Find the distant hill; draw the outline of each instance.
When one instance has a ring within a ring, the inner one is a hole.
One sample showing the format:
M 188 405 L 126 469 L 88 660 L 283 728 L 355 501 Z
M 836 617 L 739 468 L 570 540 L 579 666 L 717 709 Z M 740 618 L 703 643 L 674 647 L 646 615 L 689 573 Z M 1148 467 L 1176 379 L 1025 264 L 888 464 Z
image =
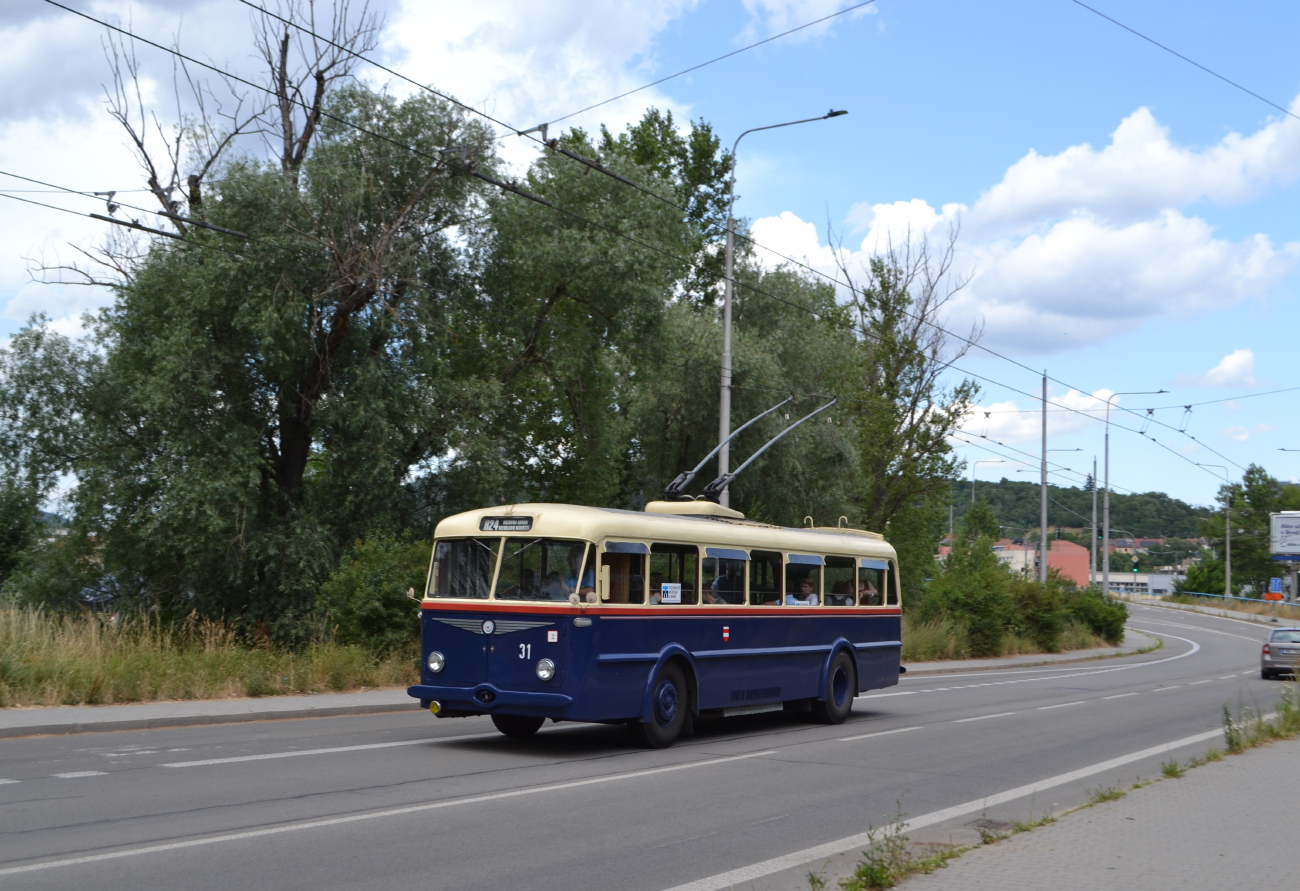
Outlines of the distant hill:
M 1160 492 L 1122 494 L 1111 491 L 1111 527 L 1113 536 L 1132 532 L 1137 537 L 1191 538 L 1197 535 L 1197 520 L 1214 513 L 1214 508 L 1191 505 Z M 1012 527 L 1010 534 L 1022 534 L 1025 528 L 1037 528 L 1040 520 L 1040 491 L 1038 482 L 1012 481 L 1004 478 L 998 482 L 976 481 L 975 495 L 987 500 L 1001 524 Z M 1088 528 L 1091 522 L 1092 492 L 1081 488 L 1061 488 L 1049 484 L 1048 525 L 1070 528 Z M 967 479 L 952 486 L 955 516 L 959 520 L 971 503 L 971 482 Z M 1097 523 L 1100 529 L 1103 513 L 1103 493 L 1098 491 Z

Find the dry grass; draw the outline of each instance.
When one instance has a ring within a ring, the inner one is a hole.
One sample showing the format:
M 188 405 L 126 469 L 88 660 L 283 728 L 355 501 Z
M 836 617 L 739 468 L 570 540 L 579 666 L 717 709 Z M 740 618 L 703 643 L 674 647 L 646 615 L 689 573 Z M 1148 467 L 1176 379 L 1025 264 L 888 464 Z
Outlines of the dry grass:
M 251 647 L 238 641 L 231 628 L 217 621 L 193 619 L 177 627 L 165 627 L 153 618 L 124 618 L 114 623 L 94 616 L 53 616 L 36 609 L 0 608 L 0 707 L 119 703 L 164 700 L 208 699 L 339 691 L 414 683 L 418 658 L 414 650 L 379 657 L 359 647 L 320 643 L 296 652 L 265 646 Z
M 970 658 L 969 639 L 964 625 L 947 618 L 923 622 L 905 613 L 902 622 L 902 661 L 906 663 Z M 1071 621 L 1064 629 L 1058 639 L 1059 651 L 1063 652 L 1111 646 L 1107 641 L 1093 633 L 1087 626 L 1077 621 Z M 1008 634 L 1002 639 L 999 656 L 1041 654 L 1044 650 L 1029 638 Z
M 1243 601 L 1235 598 L 1227 600 L 1221 597 L 1196 597 L 1185 594 L 1170 594 L 1161 599 L 1167 602 L 1221 608 L 1254 615 L 1273 616 L 1290 621 L 1300 621 L 1300 606 L 1283 602 L 1273 602 L 1267 603 Z

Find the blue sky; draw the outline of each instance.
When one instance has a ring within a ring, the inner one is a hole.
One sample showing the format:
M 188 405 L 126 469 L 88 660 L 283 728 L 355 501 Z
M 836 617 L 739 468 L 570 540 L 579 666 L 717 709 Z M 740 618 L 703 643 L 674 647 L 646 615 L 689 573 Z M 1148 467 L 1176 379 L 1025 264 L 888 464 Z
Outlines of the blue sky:
M 747 137 L 740 150 L 737 208 L 762 242 L 830 272 L 827 223 L 843 235 L 849 263 L 861 262 L 887 233 L 941 234 L 960 219 L 959 267 L 973 279 L 950 305 L 953 327 L 984 321 L 984 346 L 1075 387 L 1052 384 L 1052 397 L 1087 412 L 1112 392 L 1167 389 L 1169 395 L 1120 397 L 1126 408 L 1164 406 L 1153 417 L 1188 433 L 1151 427 L 1166 449 L 1127 430 L 1112 434 L 1112 482 L 1123 489 L 1160 490 L 1202 504 L 1213 499 L 1219 473 L 1187 462 L 1223 464 L 1234 478 L 1253 460 L 1283 478 L 1300 477 L 1300 456 L 1277 451 L 1300 446 L 1295 392 L 1184 409 L 1183 405 L 1300 385 L 1290 343 L 1299 329 L 1300 222 L 1293 210 L 1300 167 L 1300 123 L 1066 0 L 966 3 L 949 0 L 884 1 L 620 101 L 574 120 L 591 129 L 603 121 L 618 129 L 652 104 L 711 122 L 727 143 L 746 128 L 847 108 L 848 117 Z M 520 127 L 550 119 L 851 4 L 834 0 L 563 0 L 467 3 L 381 3 L 389 24 L 378 57 Z M 99 32 L 36 0 L 13 0 L 0 15 L 0 30 L 13 50 L 0 64 L 0 168 L 86 189 L 137 188 L 139 173 L 102 107 Z M 1222 3 L 1096 0 L 1097 8 L 1285 107 L 1300 95 L 1300 67 L 1294 49 L 1300 6 L 1278 2 Z M 109 299 L 97 290 L 27 284 L 27 256 L 67 256 L 66 241 L 92 246 L 104 233 L 91 221 L 4 201 L 0 233 L 0 337 L 13 332 L 31 311 L 46 311 L 64 331 L 76 331 L 78 314 Z M 241 70 L 256 70 L 247 47 L 247 10 L 231 0 L 160 3 L 81 0 L 79 7 L 129 20 L 135 30 L 166 41 L 179 27 L 185 48 Z M 967 430 L 1037 454 L 1037 420 L 1029 397 L 988 383 Z M 1082 449 L 1053 457 L 1081 471 L 1101 449 L 1101 423 L 1060 411 L 1051 415 L 1049 448 Z M 959 365 L 1019 390 L 1038 393 L 1037 374 L 975 349 Z M 171 65 L 142 51 L 148 87 L 164 96 Z M 1033 478 L 1009 464 L 979 466 L 978 478 Z M 507 158 L 526 164 L 530 149 L 507 139 Z M 1140 419 L 1121 415 L 1118 422 L 1137 430 Z M 87 213 L 96 207 L 53 199 Z M 992 457 L 963 445 L 964 456 Z

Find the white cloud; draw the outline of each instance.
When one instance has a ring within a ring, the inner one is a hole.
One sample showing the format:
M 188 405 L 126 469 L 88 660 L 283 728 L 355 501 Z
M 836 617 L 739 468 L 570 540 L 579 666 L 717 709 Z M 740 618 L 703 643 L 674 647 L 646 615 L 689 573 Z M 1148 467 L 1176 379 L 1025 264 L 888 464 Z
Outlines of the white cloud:
M 754 19 L 744 35 L 746 42 L 759 34 L 769 35 L 783 32 L 830 15 L 860 0 L 743 0 L 744 6 Z M 790 37 L 794 39 L 804 39 L 824 33 L 832 27 L 837 19 L 811 27 Z M 879 12 L 875 4 L 853 10 L 844 17 L 850 20 Z
M 1175 380 L 1178 384 L 1186 386 L 1236 387 L 1252 387 L 1260 384 L 1254 374 L 1255 368 L 1255 358 L 1252 349 L 1237 349 L 1227 355 L 1215 366 L 1204 374 L 1181 376 Z M 1237 404 L 1229 404 L 1228 408 L 1236 408 Z
M 852 270 L 886 247 L 921 235 L 942 242 L 950 226 L 960 221 L 962 235 L 953 269 L 957 276 L 970 274 L 970 283 L 948 306 L 951 321 L 960 327 L 979 319 L 985 323 L 985 344 L 995 349 L 1042 354 L 1097 344 L 1154 318 L 1183 318 L 1264 298 L 1300 265 L 1300 243 L 1277 244 L 1264 233 L 1233 240 L 1219 236 L 1207 220 L 1181 212 L 1179 206 L 1205 199 L 1226 203 L 1249 200 L 1274 184 L 1292 182 L 1300 173 L 1300 123 L 1287 117 L 1246 136 L 1233 134 L 1202 150 L 1176 146 L 1148 110 L 1140 109 L 1120 123 L 1110 145 L 1099 151 L 1083 144 L 1046 157 L 1030 151 L 971 207 L 951 202 L 938 209 L 925 200 L 853 204 L 844 220 L 849 232 L 866 234 L 845 259 Z M 833 274 L 832 253 L 809 240 L 811 229 L 791 214 L 782 214 L 779 225 L 763 219 L 754 224 L 756 239 L 773 238 L 773 247 L 812 259 L 819 270 Z M 1250 380 L 1249 372 L 1225 379 Z
M 1300 121 L 1286 116 L 1249 135 L 1230 134 L 1214 145 L 1201 150 L 1176 146 L 1148 108 L 1141 108 L 1123 120 L 1112 135 L 1112 143 L 1099 151 L 1086 144 L 1070 147 L 1057 154 L 1044 156 L 1032 151 L 1009 168 L 1002 181 L 986 191 L 974 205 L 970 221 L 973 226 L 1018 226 L 1058 217 L 1085 207 L 1091 214 L 1117 220 L 1134 220 L 1159 210 L 1181 206 L 1203 198 L 1222 203 L 1236 203 L 1250 199 L 1274 182 L 1292 182 L 1300 172 Z M 1292 107 L 1300 112 L 1300 99 Z
M 1221 435 L 1238 442 L 1245 443 L 1254 435 L 1273 432 L 1277 429 L 1274 425 L 1266 424 L 1258 424 L 1251 428 L 1247 428 L 1242 426 L 1232 426 L 1220 431 Z
M 1038 404 L 1022 409 L 1014 399 L 985 405 L 976 405 L 964 418 L 960 429 L 967 435 L 1009 443 L 1039 442 L 1041 438 L 1041 408 Z M 1114 392 L 1105 388 L 1088 395 L 1072 389 L 1064 394 L 1049 394 L 1048 429 L 1049 438 L 1081 432 L 1100 420 L 1104 420 L 1106 399 Z M 1119 405 L 1122 399 L 1116 398 L 1111 405 Z

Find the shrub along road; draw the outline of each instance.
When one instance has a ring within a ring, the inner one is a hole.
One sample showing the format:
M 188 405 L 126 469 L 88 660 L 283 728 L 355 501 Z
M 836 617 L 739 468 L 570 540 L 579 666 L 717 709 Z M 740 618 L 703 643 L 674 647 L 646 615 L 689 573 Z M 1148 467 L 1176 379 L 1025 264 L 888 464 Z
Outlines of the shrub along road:
M 485 719 L 434 720 L 422 712 L 0 741 L 0 879 L 7 888 L 107 887 L 220 889 L 264 885 L 309 889 L 365 887 L 406 888 L 724 888 L 736 881 L 783 882 L 824 856 L 829 842 L 860 850 L 859 832 L 891 821 L 900 809 L 941 834 L 979 817 L 1024 820 L 1086 799 L 1089 788 L 1159 775 L 1166 742 L 1194 739 L 1172 754 L 1185 760 L 1216 744 L 1224 702 L 1272 703 L 1277 685 L 1258 680 L 1261 628 L 1223 619 L 1135 606 L 1131 626 L 1162 636 L 1166 646 L 1148 655 L 1060 667 L 905 678 L 901 686 L 859 698 L 848 723 L 832 728 L 765 716 L 706 723 L 695 736 L 664 752 L 631 749 L 623 728 L 558 724 L 523 744 L 497 736 Z

